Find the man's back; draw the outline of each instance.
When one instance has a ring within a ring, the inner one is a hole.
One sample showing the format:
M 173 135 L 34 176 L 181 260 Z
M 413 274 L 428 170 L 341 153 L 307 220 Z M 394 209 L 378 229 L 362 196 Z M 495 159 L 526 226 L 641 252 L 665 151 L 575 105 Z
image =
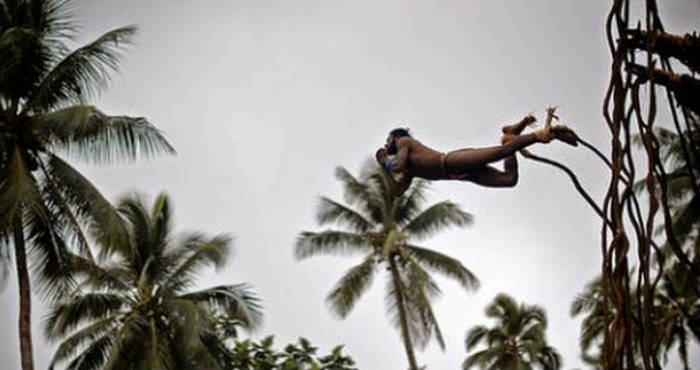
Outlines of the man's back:
M 442 174 L 441 160 L 443 153 L 437 151 L 428 147 L 417 140 L 409 137 L 402 137 L 396 141 L 398 154 L 403 150 L 408 150 L 405 167 L 408 175 L 429 179 L 439 179 Z

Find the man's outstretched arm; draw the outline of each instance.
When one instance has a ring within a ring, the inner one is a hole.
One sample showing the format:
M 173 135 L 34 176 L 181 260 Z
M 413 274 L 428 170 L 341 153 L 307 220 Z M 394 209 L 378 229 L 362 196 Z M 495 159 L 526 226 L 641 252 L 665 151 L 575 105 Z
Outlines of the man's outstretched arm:
M 412 176 L 406 175 L 401 175 L 399 181 L 396 181 L 392 175 L 384 169 L 382 169 L 382 173 L 386 181 L 389 186 L 391 192 L 395 197 L 399 197 L 403 195 L 405 191 L 409 188 L 412 181 Z

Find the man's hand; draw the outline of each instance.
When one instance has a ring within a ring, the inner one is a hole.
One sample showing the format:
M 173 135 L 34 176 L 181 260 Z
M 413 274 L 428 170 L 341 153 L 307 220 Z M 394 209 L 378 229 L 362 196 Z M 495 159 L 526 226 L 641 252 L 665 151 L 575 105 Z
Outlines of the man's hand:
M 383 147 L 381 147 L 376 151 L 375 156 L 376 159 L 380 166 L 384 167 L 384 164 L 388 158 L 387 150 Z
M 389 173 L 393 173 L 395 168 L 394 164 L 390 158 L 389 157 L 386 149 L 384 148 L 379 148 L 375 154 L 375 157 L 377 161 L 382 169 Z

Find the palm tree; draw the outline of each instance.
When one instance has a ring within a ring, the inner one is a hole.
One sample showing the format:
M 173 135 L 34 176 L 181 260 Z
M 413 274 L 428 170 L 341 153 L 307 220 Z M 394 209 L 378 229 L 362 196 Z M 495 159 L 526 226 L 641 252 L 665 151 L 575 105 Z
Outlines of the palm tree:
M 700 196 L 699 192 L 700 162 L 698 155 L 700 148 L 700 116 L 688 111 L 686 130 L 678 131 L 661 128 L 656 128 L 654 132 L 659 144 L 659 153 L 666 173 L 668 202 L 671 213 L 672 227 L 675 235 L 692 264 L 696 265 L 700 264 Z M 665 360 L 670 349 L 677 346 L 679 355 L 685 369 L 689 368 L 687 357 L 687 347 L 692 338 L 700 341 L 700 301 L 697 285 L 698 280 L 687 267 L 673 258 L 664 258 L 663 281 L 655 292 L 655 328 L 659 331 L 657 343 L 662 346 Z M 647 191 L 645 180 L 639 180 L 635 186 L 638 192 Z M 662 256 L 671 255 L 668 243 L 662 250 Z M 637 144 L 642 144 L 642 138 L 638 136 L 634 139 Z M 663 231 L 663 224 L 656 233 Z
M 690 114 L 688 118 L 691 131 L 683 131 L 680 135 L 674 131 L 662 128 L 655 128 L 655 134 L 659 143 L 660 156 L 667 174 L 669 205 L 671 207 L 674 230 L 681 243 L 690 242 L 698 238 L 697 230 L 700 223 L 700 194 L 696 193 L 700 183 L 693 184 L 693 180 L 697 181 L 700 174 L 700 161 L 691 154 L 700 152 L 700 117 Z M 640 181 L 636 184 L 638 190 L 646 190 L 644 182 Z M 635 141 L 641 145 L 641 138 L 636 136 Z M 689 153 L 686 157 L 682 141 L 686 145 L 685 150 Z
M 326 298 L 332 312 L 343 318 L 350 313 L 361 295 L 370 287 L 378 266 L 384 266 L 389 272 L 386 290 L 386 298 L 389 313 L 400 330 L 407 356 L 410 370 L 418 370 L 413 345 L 425 346 L 433 335 L 444 349 L 444 344 L 441 332 L 431 307 L 431 301 L 441 292 L 428 271 L 433 271 L 455 280 L 468 290 L 478 288 L 477 278 L 457 260 L 433 250 L 413 244 L 412 239 L 424 239 L 450 226 L 466 226 L 471 220 L 471 216 L 454 203 L 447 201 L 440 202 L 422 210 L 427 182 L 417 180 L 403 197 L 394 197 L 388 185 L 376 166 L 367 167 L 359 180 L 342 167 L 337 168 L 336 175 L 343 185 L 347 206 L 322 196 L 317 215 L 319 225 L 336 224 L 342 229 L 330 229 L 318 232 L 302 232 L 297 240 L 295 253 L 297 258 L 304 259 L 317 255 L 330 254 L 350 255 L 359 253 L 364 256 L 361 263 L 349 269 Z
M 476 326 L 469 330 L 465 341 L 467 352 L 471 352 L 474 348 L 482 342 L 486 345 L 485 349 L 480 350 L 468 356 L 463 363 L 464 370 L 477 366 L 482 369 L 505 370 L 518 370 L 539 367 L 545 370 L 555 370 L 560 368 L 561 360 L 557 350 L 548 345 L 545 336 L 547 321 L 545 312 L 541 307 L 534 305 L 517 304 L 513 298 L 502 293 L 495 297 L 493 302 L 486 309 L 486 316 L 497 320 L 496 325 L 491 328 L 481 325 Z
M 692 155 L 684 156 L 681 140 L 685 141 L 689 152 L 697 156 L 700 151 L 700 116 L 689 114 L 695 119 L 688 124 L 692 131 L 683 131 L 681 136 L 674 132 L 663 129 L 659 129 L 662 158 L 667 172 L 669 205 L 672 213 L 673 227 L 675 233 L 681 243 L 689 245 L 690 249 L 688 253 L 693 264 L 700 265 L 700 236 L 698 232 L 700 228 L 700 193 L 698 189 L 700 185 L 700 159 Z
M 82 266 L 85 278 L 73 294 L 55 304 L 45 322 L 45 335 L 52 340 L 62 339 L 49 368 L 60 362 L 69 361 L 66 368 L 72 370 L 105 369 L 182 369 L 198 367 L 213 368 L 217 366 L 216 350 L 226 345 L 216 342 L 219 337 L 215 318 L 225 317 L 248 329 L 256 328 L 262 316 L 258 300 L 246 284 L 222 285 L 195 291 L 187 291 L 194 285 L 198 271 L 207 266 L 223 267 L 227 259 L 231 237 L 224 235 L 209 237 L 194 233 L 175 238 L 172 234 L 171 207 L 167 196 L 159 195 L 149 212 L 143 200 L 135 196 L 127 197 L 119 202 L 119 212 L 124 218 L 129 238 L 112 248 L 113 252 L 103 264 L 93 264 L 85 258 L 75 257 L 76 270 Z
M 38 267 L 36 276 L 44 292 L 53 297 L 64 294 L 70 273 L 63 262 L 70 251 L 88 254 L 87 238 L 80 229 L 80 223 L 84 222 L 91 234 L 108 246 L 122 237 L 115 211 L 89 181 L 58 154 L 63 153 L 103 163 L 119 159 L 134 159 L 141 155 L 173 153 L 173 149 L 155 128 L 143 118 L 107 115 L 84 103 L 106 85 L 110 72 L 116 69 L 121 52 L 136 32 L 134 27 L 119 28 L 106 33 L 83 47 L 70 51 L 65 42 L 76 38 L 75 23 L 69 14 L 71 0 L 0 0 L 0 246 L 7 257 L 13 251 L 19 285 L 20 315 L 19 322 L 21 365 L 24 370 L 33 370 L 32 344 L 30 326 L 31 310 L 28 258 Z M 78 252 L 68 247 L 77 246 Z
M 604 284 L 604 280 L 599 276 L 586 285 L 583 292 L 577 295 L 571 305 L 570 312 L 572 317 L 584 314 L 586 315 L 581 323 L 580 345 L 584 362 L 597 368 L 603 368 L 602 357 L 602 341 L 606 324 L 612 321 L 616 308 Z M 590 353 L 591 348 L 595 343 L 599 352 L 594 354 Z
M 655 308 L 657 312 L 658 341 L 663 347 L 664 359 L 667 360 L 668 351 L 677 346 L 679 357 L 686 370 L 690 369 L 688 362 L 688 346 L 690 342 L 700 342 L 700 299 L 697 293 L 693 288 L 694 279 L 686 267 L 679 263 L 675 263 L 670 269 L 665 271 L 660 288 L 655 295 L 656 303 Z
M 570 307 L 570 313 L 572 317 L 584 315 L 580 328 L 580 345 L 583 361 L 596 368 L 603 368 L 603 343 L 606 325 L 613 321 L 617 309 L 612 299 L 612 293 L 607 286 L 605 280 L 599 276 L 586 284 L 584 290 L 576 296 Z M 630 298 L 627 300 L 630 304 L 629 310 L 634 322 L 639 320 L 637 300 L 632 298 L 637 296 L 638 289 L 633 288 L 630 293 Z M 639 346 L 631 346 L 632 355 L 631 359 L 638 367 L 642 367 L 641 352 Z M 632 325 L 630 336 L 632 343 L 637 343 L 640 334 L 638 326 Z M 634 269 L 630 269 L 629 273 L 631 282 L 634 280 Z M 594 345 L 598 352 L 590 351 Z M 647 330 L 656 330 L 654 327 Z

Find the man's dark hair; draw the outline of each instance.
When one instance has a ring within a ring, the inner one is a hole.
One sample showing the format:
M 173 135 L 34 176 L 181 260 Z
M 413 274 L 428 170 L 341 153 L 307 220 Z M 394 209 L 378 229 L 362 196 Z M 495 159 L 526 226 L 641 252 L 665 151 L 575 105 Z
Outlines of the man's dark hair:
M 411 135 L 408 128 L 396 128 L 392 130 L 391 130 L 389 134 L 390 136 L 397 137 L 411 137 Z

